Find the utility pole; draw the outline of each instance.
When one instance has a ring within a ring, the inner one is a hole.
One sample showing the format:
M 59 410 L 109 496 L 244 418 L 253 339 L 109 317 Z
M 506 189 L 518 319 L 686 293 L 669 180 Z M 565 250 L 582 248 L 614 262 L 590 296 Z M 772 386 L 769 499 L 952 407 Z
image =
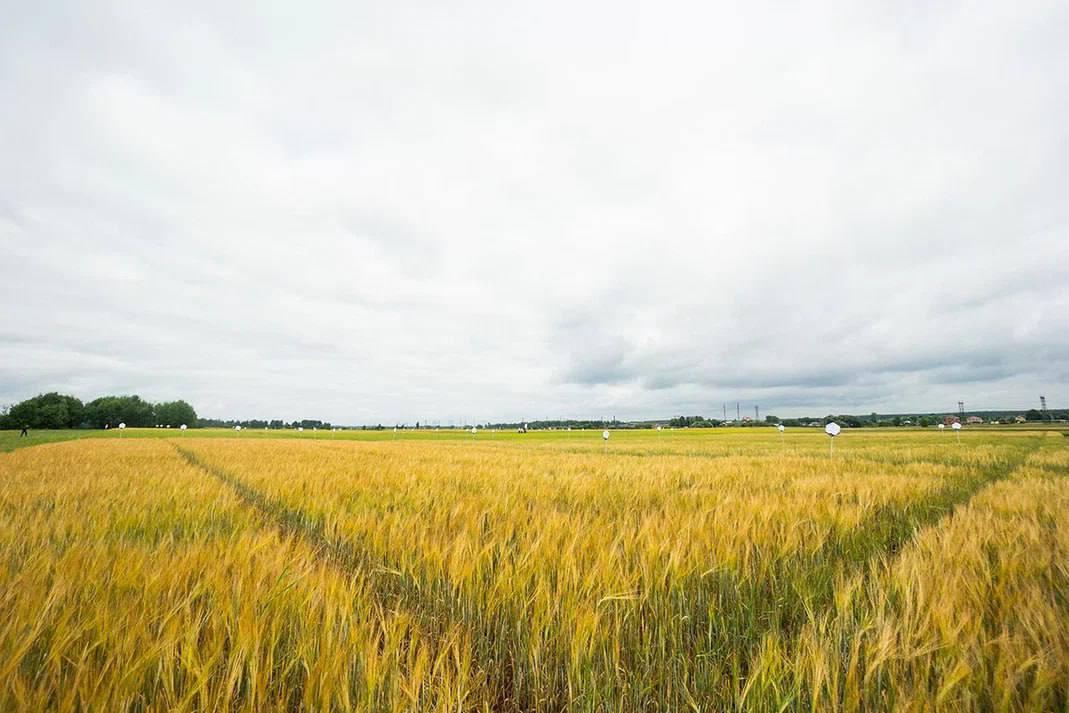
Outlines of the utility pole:
M 759 409 L 758 405 L 755 404 L 754 409 L 755 413 L 755 417 L 754 419 L 756 423 L 759 419 Z
M 964 426 L 965 419 L 965 415 L 964 402 L 959 400 L 958 402 L 959 416 L 959 420 Z
M 727 422 L 726 421 L 726 402 L 722 404 L 723 412 L 723 421 Z
M 740 406 L 739 402 L 737 402 L 736 407 L 737 412 L 737 416 L 736 421 L 739 422 L 741 421 L 741 417 Z

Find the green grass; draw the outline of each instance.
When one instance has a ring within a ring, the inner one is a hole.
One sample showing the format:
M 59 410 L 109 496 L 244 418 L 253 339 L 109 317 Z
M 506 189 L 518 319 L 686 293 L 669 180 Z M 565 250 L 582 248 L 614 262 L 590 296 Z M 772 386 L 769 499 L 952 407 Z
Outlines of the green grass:
M 28 437 L 19 437 L 19 430 L 0 430 L 0 453 L 41 444 L 89 438 L 195 438 L 284 439 L 355 441 L 441 441 L 491 443 L 508 443 L 555 446 L 570 443 L 581 449 L 623 454 L 628 444 L 642 445 L 647 455 L 659 455 L 647 449 L 650 445 L 663 444 L 666 453 L 680 455 L 679 447 L 693 443 L 697 448 L 723 439 L 717 437 L 731 436 L 732 449 L 723 453 L 744 452 L 750 453 L 755 446 L 769 449 L 803 447 L 807 450 L 815 450 L 826 444 L 826 439 L 813 439 L 820 431 L 814 428 L 792 428 L 782 439 L 772 427 L 748 427 L 742 428 L 655 430 L 612 430 L 609 444 L 602 443 L 601 429 L 562 431 L 534 431 L 521 435 L 511 430 L 490 431 L 480 430 L 477 436 L 461 430 L 406 429 L 395 432 L 391 429 L 379 431 L 350 430 L 335 432 L 324 430 L 299 432 L 292 429 L 244 429 L 240 432 L 223 428 L 202 428 L 189 430 L 145 428 L 94 430 L 83 429 L 45 430 L 31 429 Z M 919 434 L 937 435 L 935 428 L 863 428 L 845 430 L 836 441 L 836 451 L 845 452 L 853 442 L 880 443 L 912 438 Z M 1060 427 L 1041 424 L 1026 428 L 1022 425 L 969 427 L 962 436 L 977 444 L 983 437 L 1009 432 L 1023 436 L 1032 431 L 1061 431 Z M 954 435 L 943 433 L 947 446 L 952 443 Z M 693 455 L 710 455 L 704 449 Z

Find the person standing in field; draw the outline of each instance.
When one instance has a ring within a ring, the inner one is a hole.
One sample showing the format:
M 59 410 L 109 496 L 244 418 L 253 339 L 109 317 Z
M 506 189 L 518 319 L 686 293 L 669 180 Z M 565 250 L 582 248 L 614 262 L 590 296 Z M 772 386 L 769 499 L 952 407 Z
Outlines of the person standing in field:
M 22 427 L 20 434 L 20 438 L 23 437 L 28 437 L 28 424 Z

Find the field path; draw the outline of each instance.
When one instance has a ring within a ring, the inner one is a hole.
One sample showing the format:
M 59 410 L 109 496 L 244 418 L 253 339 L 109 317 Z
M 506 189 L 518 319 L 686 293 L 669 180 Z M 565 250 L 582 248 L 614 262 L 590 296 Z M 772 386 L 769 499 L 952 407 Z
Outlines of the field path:
M 1049 668 L 1059 657 L 1065 671 L 1064 618 L 1051 614 L 1028 597 L 1065 612 L 1069 606 L 1065 586 L 1069 572 L 1057 558 L 1059 522 L 1052 513 L 1021 524 L 1036 505 L 1029 503 L 1028 484 L 1048 483 L 1051 502 L 1064 495 L 1064 482 L 1056 482 L 1069 476 L 1069 461 L 1036 462 L 1032 457 L 1045 445 L 1059 447 L 1039 436 L 1029 447 L 937 518 L 932 518 L 906 543 L 855 567 L 832 603 L 790 640 L 780 641 L 777 655 L 802 658 L 826 647 L 812 669 L 799 665 L 793 682 L 773 665 L 765 682 L 761 670 L 754 673 L 759 688 L 768 681 L 796 688 L 795 708 L 810 710 L 937 710 L 977 709 L 982 710 L 1069 710 L 1065 677 Z M 1021 527 L 1008 551 L 1006 521 Z M 754 710 L 767 710 L 768 687 L 754 697 L 764 702 Z M 1025 549 L 1042 542 L 1039 551 Z M 980 650 L 998 653 L 977 655 Z
M 810 566 L 822 567 L 833 566 L 835 571 L 827 571 L 828 577 L 819 577 L 821 588 L 813 592 L 810 609 L 816 611 L 830 605 L 834 596 L 834 580 L 836 575 L 851 575 L 862 571 L 877 557 L 896 554 L 922 529 L 935 526 L 971 500 L 981 490 L 1012 475 L 1041 444 L 1041 437 L 1033 440 L 1027 448 L 1015 452 L 1008 458 L 992 467 L 980 470 L 976 476 L 946 489 L 934 496 L 914 503 L 902 509 L 884 507 L 862 527 L 856 530 L 849 537 L 828 543 L 826 556 L 821 556 L 821 561 Z
M 369 588 L 384 609 L 403 609 L 415 615 L 420 629 L 431 639 L 445 636 L 456 623 L 465 626 L 473 637 L 492 634 L 478 629 L 480 603 L 458 596 L 449 582 L 444 580 L 418 582 L 374 559 L 368 551 L 351 542 L 330 537 L 318 521 L 304 513 L 262 493 L 223 469 L 204 462 L 193 451 L 171 442 L 177 452 L 187 463 L 230 487 L 242 501 L 259 512 L 284 535 L 300 538 L 312 546 L 319 556 L 347 576 L 373 579 L 374 585 Z M 512 661 L 481 660 L 476 655 L 474 663 L 485 679 L 481 682 L 492 694 L 495 710 L 527 710 L 527 705 L 516 692 Z M 479 647 L 473 647 L 473 652 L 481 651 Z
M 770 634 L 790 642 L 808 622 L 834 606 L 837 582 L 842 578 L 866 573 L 870 564 L 880 557 L 894 556 L 922 529 L 937 525 L 984 488 L 1009 477 L 1042 443 L 1041 435 L 992 466 L 976 469 L 972 476 L 930 497 L 903 507 L 884 506 L 848 536 L 830 539 L 814 553 L 795 555 L 769 564 L 760 571 L 746 576 L 720 570 L 675 581 L 670 588 L 648 597 L 642 614 L 632 620 L 635 640 L 643 639 L 636 631 L 641 628 L 669 626 L 671 630 L 645 636 L 656 641 L 686 641 L 674 670 L 694 676 L 685 683 L 689 692 L 681 696 L 676 690 L 662 689 L 647 690 L 631 701 L 658 710 L 673 710 L 696 702 L 713 710 L 744 705 L 752 674 L 760 667 L 762 642 Z M 656 680 L 652 673 L 665 662 L 639 656 L 630 662 L 636 683 Z M 689 667 L 682 657 L 697 652 L 701 665 Z M 718 695 L 703 700 L 702 692 L 732 690 L 731 696 Z

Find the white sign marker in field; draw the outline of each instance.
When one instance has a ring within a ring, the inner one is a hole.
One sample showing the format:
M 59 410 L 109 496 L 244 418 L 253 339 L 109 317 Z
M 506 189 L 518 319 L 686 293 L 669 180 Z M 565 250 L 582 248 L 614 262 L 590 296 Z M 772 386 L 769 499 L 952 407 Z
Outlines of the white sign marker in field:
M 834 449 L 833 445 L 834 443 L 834 438 L 839 435 L 841 431 L 841 427 L 835 422 L 830 422 L 825 427 L 826 434 L 830 437 L 829 444 L 829 455 L 833 455 Z
M 187 430 L 187 426 L 186 424 L 182 424 L 179 429 L 183 431 Z
M 955 432 L 957 439 L 958 444 L 960 444 L 960 431 L 962 427 L 961 422 L 954 422 L 951 427 Z

